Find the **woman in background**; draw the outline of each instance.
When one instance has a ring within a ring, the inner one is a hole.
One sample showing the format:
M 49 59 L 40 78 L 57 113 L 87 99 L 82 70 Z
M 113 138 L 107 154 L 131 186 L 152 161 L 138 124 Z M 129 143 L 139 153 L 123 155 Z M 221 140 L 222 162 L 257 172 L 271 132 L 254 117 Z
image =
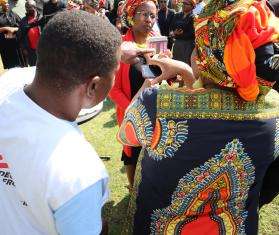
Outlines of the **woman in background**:
M 152 29 L 157 18 L 157 13 L 156 2 L 152 0 L 128 0 L 124 8 L 124 12 L 126 15 L 127 24 L 129 28 L 127 32 L 123 37 L 123 41 L 132 42 L 136 48 L 146 48 L 147 39 L 155 34 Z M 109 94 L 109 96 L 116 106 L 117 121 L 119 126 L 121 125 L 125 111 L 133 97 L 138 91 L 144 82 L 144 78 L 142 76 L 140 63 L 130 65 L 128 64 L 121 63 L 120 68 L 116 75 L 115 83 Z M 121 159 L 124 163 L 126 170 L 129 183 L 129 190 L 132 186 L 134 181 L 134 177 L 137 161 L 141 148 L 139 147 L 132 147 L 124 146 Z
M 37 45 L 40 37 L 41 30 L 39 26 L 38 27 L 40 17 L 39 13 L 37 9 L 36 2 L 35 0 L 27 0 L 25 4 L 26 15 L 22 19 L 19 24 L 19 29 L 17 35 L 18 41 L 23 53 L 25 61 L 25 66 L 35 66 L 36 64 L 37 57 L 36 52 Z M 33 24 L 38 26 L 31 27 L 30 25 Z
M 1 32 L 0 35 L 0 53 L 2 58 L 2 62 L 5 69 L 8 69 L 13 67 L 20 66 L 20 53 L 15 34 L 9 34 L 6 32 Z M 0 28 L 5 27 L 9 27 L 18 28 L 20 20 L 20 17 L 9 8 L 9 5 L 7 0 L 0 0 Z
M 190 65 L 190 57 L 195 45 L 195 40 L 194 19 L 193 10 L 195 7 L 195 1 L 193 0 L 183 0 L 183 3 L 182 12 L 176 13 L 173 19 L 171 26 L 171 33 L 170 33 L 174 38 L 175 39 L 173 47 L 173 58 L 177 60 L 185 62 Z

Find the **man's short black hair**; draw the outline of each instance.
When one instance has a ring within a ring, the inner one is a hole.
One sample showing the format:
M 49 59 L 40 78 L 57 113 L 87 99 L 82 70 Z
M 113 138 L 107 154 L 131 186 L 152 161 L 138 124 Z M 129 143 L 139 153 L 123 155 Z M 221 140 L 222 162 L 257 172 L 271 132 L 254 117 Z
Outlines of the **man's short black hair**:
M 117 65 L 117 51 L 121 44 L 121 37 L 118 31 L 109 21 L 102 18 L 83 11 L 75 10 L 73 11 L 65 11 L 57 14 L 47 24 L 42 33 L 38 44 L 37 53 L 38 58 L 36 76 L 46 85 L 60 90 L 69 91 L 77 85 L 85 83 L 91 76 L 105 76 L 110 73 Z

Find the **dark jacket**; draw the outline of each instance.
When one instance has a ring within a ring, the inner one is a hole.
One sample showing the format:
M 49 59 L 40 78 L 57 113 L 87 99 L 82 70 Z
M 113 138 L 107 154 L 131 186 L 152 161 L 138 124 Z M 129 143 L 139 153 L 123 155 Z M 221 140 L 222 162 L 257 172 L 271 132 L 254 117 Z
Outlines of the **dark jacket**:
M 3 64 L 5 69 L 13 68 L 14 67 L 19 66 L 21 65 L 20 52 L 18 46 L 18 44 L 16 38 L 8 39 L 4 37 L 6 36 L 2 33 L 0 33 L 0 52 L 2 59 Z M 15 13 L 11 11 L 10 11 L 6 13 L 0 13 L 0 27 L 6 27 L 4 26 L 14 27 L 18 27 L 20 21 L 20 17 Z
M 173 20 L 175 13 L 176 12 L 172 9 L 167 8 L 167 11 L 159 10 L 158 15 L 158 24 L 160 29 L 161 35 L 165 36 L 169 36 L 171 23 Z
M 42 19 L 43 23 L 41 23 L 41 27 L 44 27 L 51 18 L 57 13 L 66 9 L 66 4 L 63 2 L 59 0 L 58 1 L 57 3 L 53 3 L 50 1 L 49 1 L 43 5 L 43 17 Z
M 173 31 L 176 29 L 181 29 L 183 30 L 183 34 L 180 35 L 175 37 L 176 39 L 185 40 L 194 40 L 195 38 L 194 21 L 194 17 L 192 13 L 189 14 L 185 16 L 183 12 L 179 12 L 181 13 L 176 13 L 173 19 L 171 26 L 171 30 Z

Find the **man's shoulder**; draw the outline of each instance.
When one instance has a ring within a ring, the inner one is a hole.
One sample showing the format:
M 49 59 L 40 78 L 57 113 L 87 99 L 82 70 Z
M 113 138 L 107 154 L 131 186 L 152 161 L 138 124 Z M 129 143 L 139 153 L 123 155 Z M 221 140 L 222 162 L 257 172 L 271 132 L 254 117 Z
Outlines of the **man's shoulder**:
M 96 152 L 92 146 L 85 138 L 83 134 L 73 131 L 68 133 L 67 133 L 57 140 L 56 145 L 53 146 L 53 150 L 48 157 L 48 163 L 49 171 L 57 174 L 66 176 L 70 178 L 79 178 L 79 175 L 91 175 L 98 176 L 106 175 L 106 171 L 103 163 Z M 92 175 L 91 172 L 95 172 Z
M 29 67 L 27 68 L 16 68 L 10 69 L 3 74 L 0 78 L 0 104 L 5 100 L 10 98 L 10 97 L 14 95 L 14 93 L 19 92 L 23 89 L 24 85 L 32 83 L 34 71 L 34 67 Z
M 65 128 L 63 133 L 61 133 L 61 136 L 57 138 L 55 148 L 52 154 L 52 158 L 55 159 L 56 157 L 62 160 L 65 159 L 65 161 L 73 161 L 77 160 L 82 161 L 88 161 L 90 162 L 99 161 L 99 159 L 98 155 L 94 149 L 91 145 L 85 138 L 83 134 L 78 130 L 74 128 L 73 129 L 69 128 Z
M 46 162 L 46 170 L 47 178 L 48 192 L 50 200 L 50 204 L 52 208 L 57 209 L 67 201 L 84 189 L 94 184 L 102 179 L 108 178 L 107 172 L 103 163 L 91 145 L 81 133 L 71 132 L 73 133 L 68 133 L 61 138 L 54 147 Z

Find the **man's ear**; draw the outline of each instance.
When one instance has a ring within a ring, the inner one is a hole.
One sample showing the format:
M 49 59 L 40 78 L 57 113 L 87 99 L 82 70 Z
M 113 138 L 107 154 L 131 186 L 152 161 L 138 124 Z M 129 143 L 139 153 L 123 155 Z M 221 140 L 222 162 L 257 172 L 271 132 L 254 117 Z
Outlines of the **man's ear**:
M 101 78 L 99 76 L 95 76 L 91 78 L 90 78 L 88 82 L 87 83 L 86 95 L 90 98 L 93 98 L 96 94 L 95 95 L 96 89 L 99 85 Z
M 91 78 L 83 85 L 83 92 L 85 91 L 83 98 L 82 108 L 90 108 L 97 104 L 98 100 L 98 92 L 96 92 L 99 86 L 100 86 L 100 82 L 101 78 L 99 76 L 95 76 Z

